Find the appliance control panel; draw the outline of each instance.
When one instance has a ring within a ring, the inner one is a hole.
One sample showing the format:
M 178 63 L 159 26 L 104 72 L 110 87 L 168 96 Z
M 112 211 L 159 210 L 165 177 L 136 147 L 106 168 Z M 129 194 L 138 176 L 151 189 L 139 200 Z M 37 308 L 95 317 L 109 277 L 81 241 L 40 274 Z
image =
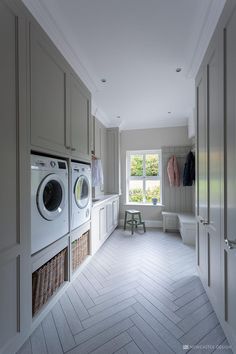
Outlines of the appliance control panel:
M 55 171 L 62 170 L 67 170 L 67 165 L 66 161 L 55 159 L 48 157 L 31 154 L 31 169 L 38 170 L 51 170 Z

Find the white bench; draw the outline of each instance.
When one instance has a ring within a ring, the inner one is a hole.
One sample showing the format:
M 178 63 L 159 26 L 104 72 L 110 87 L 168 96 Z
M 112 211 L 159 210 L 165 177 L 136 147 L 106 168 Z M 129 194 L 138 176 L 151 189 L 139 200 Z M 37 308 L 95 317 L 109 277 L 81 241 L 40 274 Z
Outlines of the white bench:
M 195 245 L 196 229 L 196 219 L 194 215 L 189 213 L 168 212 L 164 211 L 162 212 L 163 218 L 163 232 L 166 232 L 167 230 L 178 231 L 180 232 L 182 239 L 184 244 L 191 245 Z

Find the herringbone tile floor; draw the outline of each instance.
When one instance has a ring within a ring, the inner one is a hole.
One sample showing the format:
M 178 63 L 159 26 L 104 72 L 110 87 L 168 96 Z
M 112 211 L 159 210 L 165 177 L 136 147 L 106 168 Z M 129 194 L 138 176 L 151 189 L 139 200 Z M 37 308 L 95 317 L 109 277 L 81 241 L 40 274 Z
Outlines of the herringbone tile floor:
M 147 234 L 136 233 L 132 237 L 128 231 L 116 230 L 92 259 L 62 297 L 42 323 L 35 331 L 19 352 L 21 354 L 58 354 L 65 353 L 70 354 L 99 353 L 104 354 L 115 353 L 120 354 L 159 353 L 163 354 L 174 353 L 233 353 L 227 348 L 228 343 L 195 270 L 195 253 L 194 249 L 184 245 L 177 234 L 165 234 L 157 230 L 148 230 Z

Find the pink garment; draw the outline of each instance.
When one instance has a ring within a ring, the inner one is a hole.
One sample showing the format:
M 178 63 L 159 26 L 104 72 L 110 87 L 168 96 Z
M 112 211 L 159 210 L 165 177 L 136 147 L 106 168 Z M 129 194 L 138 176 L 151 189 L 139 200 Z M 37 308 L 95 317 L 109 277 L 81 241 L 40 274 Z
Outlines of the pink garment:
M 167 166 L 167 172 L 170 184 L 170 186 L 175 186 L 179 187 L 180 185 L 180 178 L 178 165 L 177 161 L 176 156 L 173 155 L 169 160 Z

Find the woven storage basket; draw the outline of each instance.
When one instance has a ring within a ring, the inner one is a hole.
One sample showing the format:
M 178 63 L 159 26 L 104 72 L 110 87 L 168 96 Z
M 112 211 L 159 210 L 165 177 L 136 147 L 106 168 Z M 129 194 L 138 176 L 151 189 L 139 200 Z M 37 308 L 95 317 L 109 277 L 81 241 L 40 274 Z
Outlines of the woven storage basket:
M 87 256 L 89 251 L 89 233 L 88 231 L 82 235 L 79 239 L 75 240 L 72 244 L 72 271 L 74 272 L 77 268 L 84 260 Z
M 32 274 L 32 312 L 33 316 L 38 312 L 40 308 L 44 305 L 53 294 L 60 286 L 64 282 L 65 278 L 65 265 L 66 249 L 64 249 Z

